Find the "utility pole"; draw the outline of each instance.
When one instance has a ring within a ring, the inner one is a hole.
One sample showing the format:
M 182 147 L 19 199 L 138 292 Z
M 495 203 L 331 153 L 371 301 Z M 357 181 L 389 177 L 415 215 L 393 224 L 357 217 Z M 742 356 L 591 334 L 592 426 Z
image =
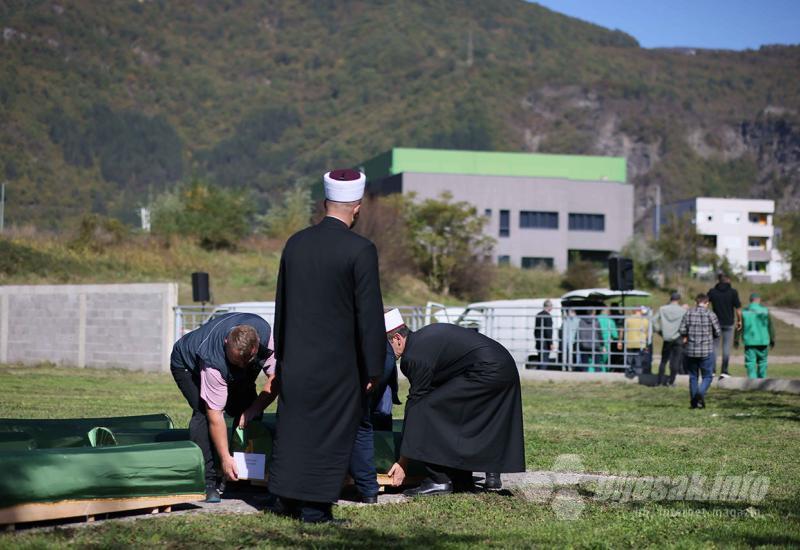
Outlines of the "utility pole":
M 660 237 L 661 215 L 661 189 L 660 184 L 657 184 L 656 187 L 655 203 L 654 226 L 654 236 L 656 240 Z
M 6 182 L 4 181 L 0 187 L 0 233 L 4 232 L 4 221 L 5 199 L 5 190 Z
M 473 33 L 471 28 L 468 33 L 467 55 L 466 64 L 467 67 L 472 67 L 474 60 L 474 56 L 473 49 L 474 51 L 473 40 Z

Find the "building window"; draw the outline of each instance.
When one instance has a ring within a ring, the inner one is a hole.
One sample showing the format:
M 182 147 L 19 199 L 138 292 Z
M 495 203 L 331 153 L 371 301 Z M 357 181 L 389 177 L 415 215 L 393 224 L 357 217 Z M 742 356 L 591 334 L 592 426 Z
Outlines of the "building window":
M 768 225 L 768 213 L 762 213 L 750 212 L 748 216 L 749 222 L 754 224 L 763 225 Z
M 484 212 L 484 216 L 487 218 L 491 218 L 492 214 L 492 209 L 487 208 Z
M 519 223 L 520 228 L 558 229 L 558 212 L 526 211 L 521 211 Z
M 569 213 L 569 230 L 588 231 L 596 231 L 603 232 L 605 229 L 605 218 L 604 214 Z
M 717 236 L 715 235 L 706 234 L 702 236 L 702 240 L 705 247 L 712 249 L 716 249 L 717 245 Z
M 499 210 L 499 237 L 508 237 L 510 234 L 510 210 Z
M 748 247 L 751 249 L 767 250 L 768 237 L 749 236 L 748 239 Z
M 521 262 L 521 267 L 524 269 L 553 269 L 554 265 L 554 259 L 547 257 L 522 257 Z
M 502 255 L 498 256 L 498 265 L 502 266 L 506 266 L 510 265 L 510 256 L 506 255 Z
M 768 262 L 764 261 L 748 261 L 748 272 L 766 273 L 768 266 Z

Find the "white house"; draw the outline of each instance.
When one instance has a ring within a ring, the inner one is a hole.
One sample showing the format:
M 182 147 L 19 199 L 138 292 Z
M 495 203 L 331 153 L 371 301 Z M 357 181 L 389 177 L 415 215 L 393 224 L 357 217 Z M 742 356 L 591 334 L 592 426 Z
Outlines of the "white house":
M 714 249 L 717 255 L 727 258 L 731 265 L 753 282 L 770 283 L 791 278 L 791 265 L 777 248 L 776 229 L 773 223 L 775 204 L 773 200 L 698 197 L 670 205 L 665 211 L 681 215 L 689 213 L 697 228 L 698 233 L 705 237 L 710 248 Z

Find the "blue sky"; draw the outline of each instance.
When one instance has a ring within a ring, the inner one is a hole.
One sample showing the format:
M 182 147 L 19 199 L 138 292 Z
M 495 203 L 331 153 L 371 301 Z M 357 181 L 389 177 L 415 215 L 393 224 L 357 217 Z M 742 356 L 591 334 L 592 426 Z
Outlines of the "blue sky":
M 689 46 L 702 48 L 755 49 L 765 44 L 800 44 L 800 0 L 535 0 L 539 4 L 556 11 L 610 28 L 619 29 L 635 37 L 643 47 Z

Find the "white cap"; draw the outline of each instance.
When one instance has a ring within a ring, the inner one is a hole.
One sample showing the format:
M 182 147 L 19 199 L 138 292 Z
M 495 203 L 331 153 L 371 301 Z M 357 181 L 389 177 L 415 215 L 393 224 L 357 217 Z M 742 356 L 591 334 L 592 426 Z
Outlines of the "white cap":
M 324 174 L 323 179 L 326 199 L 337 202 L 351 202 L 359 200 L 363 198 L 366 182 L 366 178 L 364 174 L 356 170 L 348 169 L 337 169 Z
M 384 314 L 385 326 L 387 333 L 393 330 L 405 325 L 401 314 L 399 309 L 395 308 L 388 311 Z

